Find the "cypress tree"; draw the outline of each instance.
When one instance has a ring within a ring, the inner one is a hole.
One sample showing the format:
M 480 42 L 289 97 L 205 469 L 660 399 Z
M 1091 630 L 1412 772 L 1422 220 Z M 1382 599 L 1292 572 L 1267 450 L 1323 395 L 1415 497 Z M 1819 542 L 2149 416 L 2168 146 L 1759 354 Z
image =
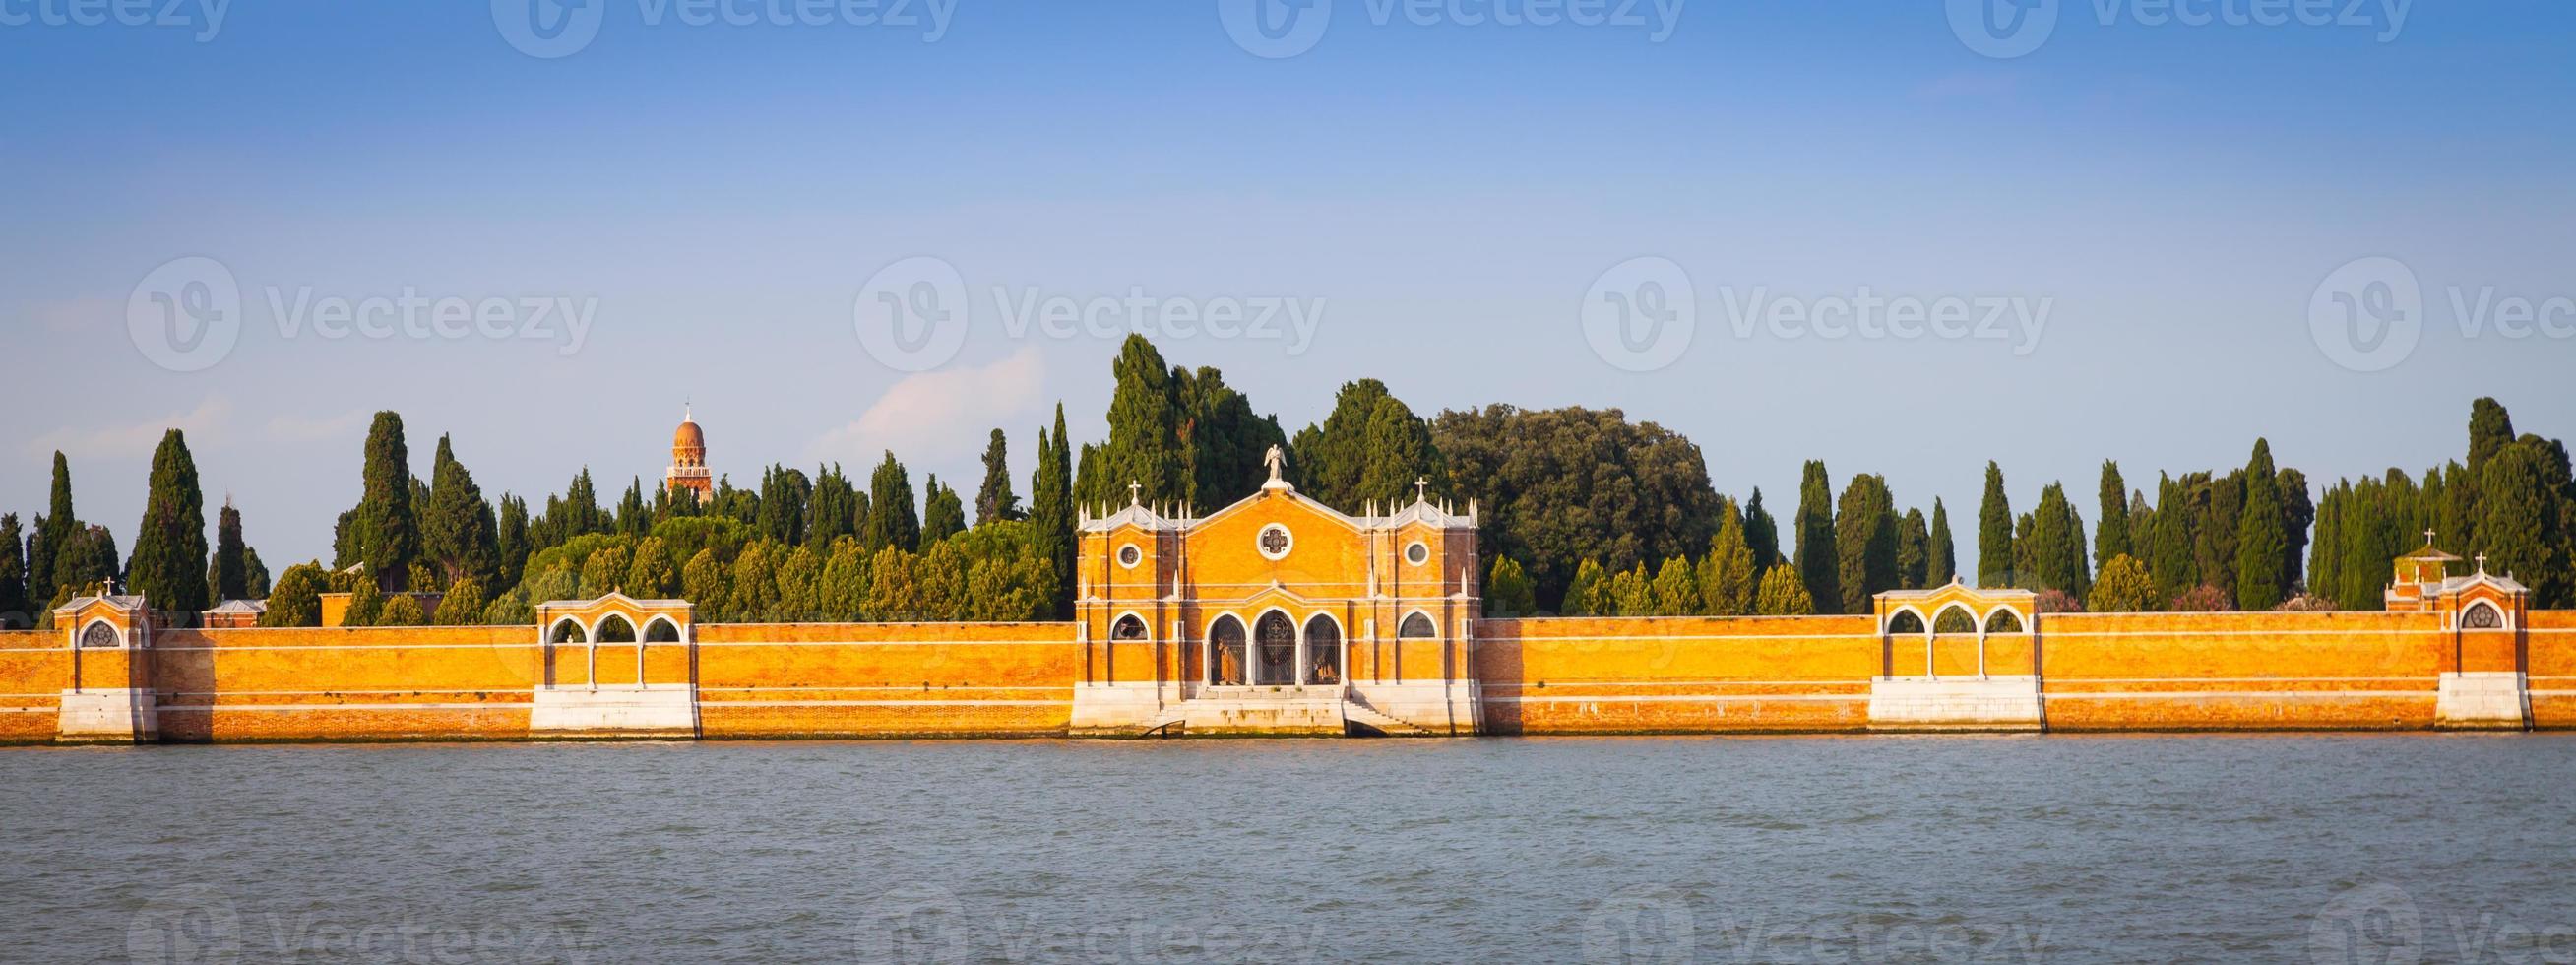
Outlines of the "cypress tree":
M 205 522 L 197 471 L 181 430 L 167 430 L 153 458 L 147 504 L 140 524 L 128 573 L 132 592 L 145 596 L 154 608 L 192 623 L 209 605 L 204 575 L 209 566 Z
M 2469 425 L 2468 468 L 2472 475 L 2482 478 L 2487 461 L 2517 439 L 2507 409 L 2492 397 L 2482 397 L 2473 401 Z
M 29 601 L 24 537 L 18 515 L 14 514 L 0 515 L 0 629 L 23 629 L 33 626 L 34 604 Z
M 2296 468 L 2282 468 L 2275 475 L 2276 487 L 2281 505 L 2286 538 L 2279 566 L 2281 599 L 2287 599 L 2294 595 L 2302 582 L 2304 560 L 2309 549 L 2311 528 L 2317 517 L 2307 478 Z
M 228 497 L 218 513 L 217 537 L 211 571 L 209 599 L 215 603 L 252 597 L 246 547 L 243 538 L 241 515 Z
M 2016 557 L 2014 545 L 2014 518 L 2004 486 L 2004 478 L 1998 464 L 1990 460 L 1986 473 L 1985 491 L 1980 516 L 1980 538 L 1979 585 L 1990 588 L 2017 586 Z
M 2275 475 L 2269 472 L 2249 473 L 2241 518 L 2238 527 L 2235 595 L 2239 608 L 2249 611 L 2267 611 L 2279 606 L 2287 580 L 2280 570 L 2287 551 L 2286 527 Z
M 1665 559 L 1651 583 L 1652 600 L 1652 615 L 1662 617 L 1676 617 L 1697 615 L 1702 607 L 1696 574 L 1687 559 L 1677 557 Z
M 418 529 L 412 501 L 413 489 L 401 416 L 392 411 L 381 411 L 375 415 L 366 442 L 362 477 L 363 495 L 352 519 L 356 563 L 368 565 L 382 591 L 399 591 L 408 587 L 411 564 L 418 551 Z
M 1180 445 L 1181 415 L 1170 369 L 1152 343 L 1141 335 L 1128 335 L 1113 366 L 1115 385 L 1108 415 L 1110 434 L 1095 471 L 1085 474 L 1083 498 L 1095 502 L 1126 506 L 1130 482 L 1141 485 L 1139 498 L 1146 502 L 1183 499 L 1188 495 L 1187 461 Z
M 1745 538 L 1745 526 L 1731 512 L 1721 519 L 1719 532 L 1712 540 L 1711 548 L 1700 569 L 1702 612 L 1710 616 L 1741 616 L 1751 612 L 1760 572 Z
M 1534 588 L 1521 566 L 1509 557 L 1498 557 L 1492 567 L 1484 588 L 1486 613 L 1489 617 L 1506 618 L 1525 616 L 1536 612 Z
M 1856 614 L 1870 612 L 1874 594 L 1898 588 L 1900 539 L 1890 493 L 1880 476 L 1864 473 L 1853 476 L 1840 498 L 1835 523 L 1835 553 L 1838 564 L 1836 583 L 1840 591 L 1837 613 Z
M 1929 587 L 1931 560 L 1931 539 L 1926 518 L 1918 507 L 1907 511 L 1899 526 L 1898 572 L 1899 586 L 1904 589 L 1923 589 Z
M 1060 617 L 1070 617 L 1074 584 L 1075 517 L 1070 444 L 1062 402 L 1057 403 L 1052 433 L 1042 427 L 1039 433 L 1039 459 L 1032 478 L 1031 554 L 1050 562 L 1057 594 L 1050 611 Z
M 530 543 L 530 522 L 526 502 L 505 492 L 500 504 L 495 534 L 496 553 L 500 569 L 494 586 L 515 587 L 521 582 L 527 557 L 532 550 Z
M 1558 610 L 1561 615 L 1569 617 L 1602 616 L 1615 615 L 1615 604 L 1605 598 L 1609 596 L 1607 589 L 1611 579 L 1600 563 L 1590 558 L 1579 563 Z
M 465 466 L 455 457 L 450 436 L 441 435 L 435 453 L 429 500 L 419 516 L 423 561 L 435 567 L 449 585 L 468 578 L 487 586 L 499 584 L 503 571 L 502 554 L 494 512 Z M 474 617 L 480 619 L 481 602 L 477 602 Z
M 2162 599 L 2169 601 L 2198 585 L 2191 527 L 2193 512 L 2187 491 L 2182 483 L 2167 475 L 2160 475 L 2158 502 L 2155 509 L 2153 542 L 2150 548 L 2152 558 L 2146 560 Z
M 788 547 L 802 545 L 807 539 L 806 531 L 807 503 L 814 486 L 800 470 L 774 465 L 764 471 L 759 503 L 757 528 L 764 537 Z
M 2134 554 L 2133 536 L 2130 527 L 2128 492 L 2117 462 L 2106 460 L 2102 466 L 2097 496 L 2098 515 L 2094 543 L 2095 555 L 2105 566 L 2114 557 Z
M 928 553 L 931 547 L 965 530 L 962 500 L 955 489 L 939 483 L 934 473 L 926 478 L 924 507 L 919 542 L 919 552 Z
M 992 521 L 1020 520 L 1026 517 L 1012 488 L 1007 460 L 1007 442 L 1003 430 L 996 428 L 991 431 L 983 458 L 984 476 L 975 505 L 977 526 Z
M 836 463 L 828 466 L 818 466 L 806 503 L 802 537 L 807 544 L 828 548 L 844 537 L 857 536 L 864 515 L 861 497 L 840 466 Z
M 1288 442 L 1275 417 L 1264 417 L 1255 413 L 1246 395 L 1224 384 L 1220 371 L 1203 366 L 1194 371 L 1174 368 L 1174 391 L 1183 417 L 1179 431 L 1190 483 L 1189 501 L 1200 507 L 1220 507 L 1254 494 L 1267 479 L 1265 456 L 1270 447 Z
M 2504 446 L 2488 457 L 2479 484 L 2482 518 L 2477 529 L 2486 544 L 2482 550 L 2490 573 L 2512 576 L 2532 587 L 2536 607 L 2560 602 L 2566 590 L 2567 576 L 2562 558 L 2567 549 L 2559 535 L 2562 494 L 2549 484 L 2548 457 L 2534 439 Z
M 1803 584 L 1796 568 L 1788 565 L 1774 566 L 1765 574 L 1760 582 L 1755 605 L 1755 614 L 1763 616 L 1800 616 L 1811 615 L 1815 612 L 1814 597 Z
M 907 549 L 920 546 L 922 530 L 908 473 L 891 452 L 886 450 L 883 460 L 872 475 L 870 491 L 871 512 L 865 544 L 872 552 L 890 548 Z
M 1451 494 L 1446 461 L 1431 436 L 1429 425 L 1377 380 L 1365 379 L 1342 385 L 1328 419 L 1298 432 L 1291 447 L 1290 476 L 1306 496 L 1330 506 L 1359 507 L 1371 501 L 1392 505 L 1409 505 L 1415 498 L 1417 478 L 1429 480 L 1428 496 L 1436 500 Z
M 614 525 L 614 531 L 629 538 L 640 538 L 649 533 L 654 523 L 654 516 L 643 494 L 640 476 L 631 476 L 629 488 L 621 498 Z
M 48 605 L 59 597 L 63 589 L 76 587 L 92 578 L 89 574 L 74 572 L 71 564 L 76 556 L 74 548 L 85 529 L 74 512 L 72 489 L 67 460 L 62 452 L 56 451 L 53 455 L 49 512 L 36 520 L 37 541 L 30 550 L 30 598 L 39 606 Z
M 1838 557 L 1832 493 L 1825 463 L 1811 459 L 1805 464 L 1799 512 L 1796 522 L 1797 554 L 1796 564 L 1801 582 L 1811 597 L 1821 605 L 1839 607 L 1843 601 L 1840 585 L 1840 562 Z
M 1926 582 L 1927 586 L 1948 585 L 1959 573 L 1954 539 L 1944 503 L 1936 497 L 1931 526 L 1929 549 L 1930 559 Z
M 1764 508 L 1761 490 L 1756 486 L 1745 507 L 1744 538 L 1758 572 L 1766 571 L 1782 562 L 1777 523 L 1773 516 Z

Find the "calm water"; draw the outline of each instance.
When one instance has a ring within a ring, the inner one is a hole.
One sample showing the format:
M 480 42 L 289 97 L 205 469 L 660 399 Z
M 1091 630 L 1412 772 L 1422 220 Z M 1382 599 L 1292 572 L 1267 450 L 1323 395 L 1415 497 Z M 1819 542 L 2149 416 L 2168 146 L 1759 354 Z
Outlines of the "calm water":
M 2576 961 L 2576 738 L 2561 736 L 1928 738 L 238 747 L 0 751 L 0 920 L 7 961 L 1419 961 Z

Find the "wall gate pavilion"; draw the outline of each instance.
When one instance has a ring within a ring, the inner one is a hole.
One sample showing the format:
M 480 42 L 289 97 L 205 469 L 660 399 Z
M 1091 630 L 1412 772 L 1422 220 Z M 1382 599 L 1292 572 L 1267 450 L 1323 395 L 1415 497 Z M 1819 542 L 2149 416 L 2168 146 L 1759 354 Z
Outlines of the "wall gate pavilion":
M 1170 515 L 1135 498 L 1118 512 L 1079 520 L 1075 631 L 1083 659 L 1071 720 L 1075 733 L 1293 734 L 1308 733 L 1472 734 L 1480 730 L 1481 700 L 1470 657 L 1481 600 L 1474 506 L 1463 515 L 1429 501 L 1420 483 L 1412 505 L 1355 518 L 1306 498 L 1280 476 L 1279 455 L 1272 451 L 1272 477 L 1255 495 L 1202 518 L 1181 507 Z
M 614 592 L 593 600 L 550 601 L 536 606 L 541 670 L 531 709 L 530 732 L 538 736 L 695 738 L 698 734 L 694 605 L 684 600 L 639 600 Z

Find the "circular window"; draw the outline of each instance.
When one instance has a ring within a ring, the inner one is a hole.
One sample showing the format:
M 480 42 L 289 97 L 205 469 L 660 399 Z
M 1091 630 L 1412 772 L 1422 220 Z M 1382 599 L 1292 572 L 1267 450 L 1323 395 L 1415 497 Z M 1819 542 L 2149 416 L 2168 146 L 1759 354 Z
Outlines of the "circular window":
M 1405 550 L 1405 559 L 1410 563 L 1417 566 L 1427 563 L 1430 555 L 1426 543 L 1416 541 L 1407 546 Z
M 1141 563 L 1142 557 L 1141 549 L 1133 544 L 1122 546 L 1118 553 L 1118 560 L 1123 567 L 1133 569 Z
M 1278 524 L 1271 524 L 1262 528 L 1258 536 L 1257 547 L 1259 551 L 1265 558 L 1276 561 L 1285 557 L 1293 547 L 1293 536 L 1287 528 Z

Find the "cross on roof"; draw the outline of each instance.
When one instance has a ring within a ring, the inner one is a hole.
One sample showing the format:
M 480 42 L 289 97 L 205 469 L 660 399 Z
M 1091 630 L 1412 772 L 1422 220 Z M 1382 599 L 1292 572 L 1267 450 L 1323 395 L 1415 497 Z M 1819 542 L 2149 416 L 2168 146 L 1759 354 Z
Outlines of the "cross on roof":
M 1427 501 L 1427 477 L 1418 477 L 1415 484 L 1417 489 L 1417 501 Z
M 1131 505 L 1141 505 L 1141 484 L 1137 482 L 1131 481 L 1128 486 L 1131 492 Z
M 2480 553 L 2474 558 L 2478 567 L 2478 572 L 2482 575 L 2486 573 L 2488 556 L 2484 553 Z

